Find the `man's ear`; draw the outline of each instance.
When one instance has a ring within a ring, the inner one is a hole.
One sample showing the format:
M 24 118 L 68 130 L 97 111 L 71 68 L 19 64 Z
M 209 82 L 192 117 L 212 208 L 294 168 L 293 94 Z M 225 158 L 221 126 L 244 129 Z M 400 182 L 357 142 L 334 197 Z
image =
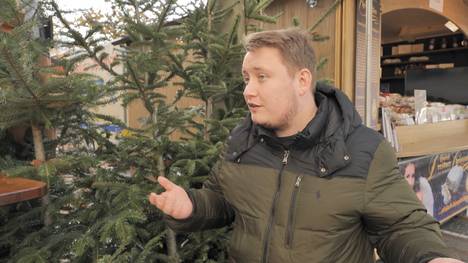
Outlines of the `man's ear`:
M 298 74 L 299 88 L 299 93 L 301 96 L 307 93 L 310 93 L 312 81 L 314 76 L 312 76 L 312 74 L 308 69 L 304 68 L 300 70 L 299 70 Z

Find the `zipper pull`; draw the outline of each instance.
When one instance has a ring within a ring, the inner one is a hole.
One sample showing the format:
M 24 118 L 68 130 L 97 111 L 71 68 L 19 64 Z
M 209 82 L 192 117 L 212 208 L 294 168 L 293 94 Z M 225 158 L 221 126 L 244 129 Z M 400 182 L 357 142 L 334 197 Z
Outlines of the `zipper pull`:
M 286 165 L 288 161 L 289 154 L 289 150 L 285 150 L 283 157 L 282 163 L 284 164 L 282 165 Z
M 299 187 L 302 180 L 303 175 L 299 175 L 296 180 L 295 185 L 296 188 Z

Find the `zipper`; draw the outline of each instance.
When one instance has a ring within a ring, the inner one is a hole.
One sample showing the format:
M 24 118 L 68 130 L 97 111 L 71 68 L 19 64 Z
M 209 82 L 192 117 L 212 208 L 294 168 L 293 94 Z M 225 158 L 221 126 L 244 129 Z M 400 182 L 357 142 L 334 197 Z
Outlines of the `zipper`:
M 292 247 L 293 235 L 293 227 L 295 212 L 297 195 L 299 191 L 301 182 L 303 177 L 303 175 L 298 175 L 295 182 L 293 192 L 291 198 L 291 202 L 289 208 L 288 217 L 288 221 L 286 229 L 286 245 L 287 249 Z
M 283 154 L 282 163 L 278 176 L 277 188 L 275 193 L 273 197 L 273 199 L 269 220 L 265 231 L 265 235 L 263 247 L 263 252 L 262 261 L 263 263 L 267 263 L 268 262 L 269 250 L 269 244 L 271 236 L 271 228 L 273 224 L 276 210 L 276 203 L 277 203 L 281 188 L 283 170 L 287 164 L 289 156 L 289 150 L 285 150 Z

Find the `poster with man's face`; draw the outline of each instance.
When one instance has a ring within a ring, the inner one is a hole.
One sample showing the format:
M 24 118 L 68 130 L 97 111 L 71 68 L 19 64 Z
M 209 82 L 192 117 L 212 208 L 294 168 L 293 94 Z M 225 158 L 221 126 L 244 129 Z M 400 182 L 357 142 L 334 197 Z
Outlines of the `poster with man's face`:
M 433 216 L 436 220 L 442 222 L 463 211 L 468 208 L 468 150 L 427 156 L 419 158 L 404 160 L 399 163 L 400 171 L 421 202 L 425 207 L 428 213 Z

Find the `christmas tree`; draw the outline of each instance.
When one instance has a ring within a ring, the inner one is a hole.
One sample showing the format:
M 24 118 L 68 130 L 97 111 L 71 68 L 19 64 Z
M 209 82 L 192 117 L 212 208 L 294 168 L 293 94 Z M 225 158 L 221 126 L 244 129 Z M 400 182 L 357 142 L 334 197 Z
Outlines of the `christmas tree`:
M 64 180 L 57 175 L 85 164 L 87 156 L 62 156 L 55 158 L 57 145 L 65 143 L 72 137 L 79 140 L 93 140 L 89 131 L 79 128 L 86 123 L 92 123 L 98 117 L 88 110 L 93 106 L 107 93 L 96 84 L 97 77 L 91 75 L 73 73 L 73 67 L 80 60 L 50 59 L 48 51 L 52 44 L 51 39 L 41 38 L 45 13 L 42 3 L 34 1 L 23 1 L 1 0 L 0 22 L 2 26 L 0 32 L 0 128 L 1 147 L 0 166 L 1 173 L 6 175 L 27 177 L 47 182 L 49 192 L 44 200 L 48 200 L 51 205 L 43 207 L 36 201 L 30 201 L 2 208 L 0 249 L 1 253 L 15 253 L 15 246 L 21 244 L 30 233 L 37 233 L 50 226 L 54 218 L 54 205 L 63 192 Z M 18 153 L 17 140 L 26 145 Z M 15 158 L 24 159 L 20 162 Z

